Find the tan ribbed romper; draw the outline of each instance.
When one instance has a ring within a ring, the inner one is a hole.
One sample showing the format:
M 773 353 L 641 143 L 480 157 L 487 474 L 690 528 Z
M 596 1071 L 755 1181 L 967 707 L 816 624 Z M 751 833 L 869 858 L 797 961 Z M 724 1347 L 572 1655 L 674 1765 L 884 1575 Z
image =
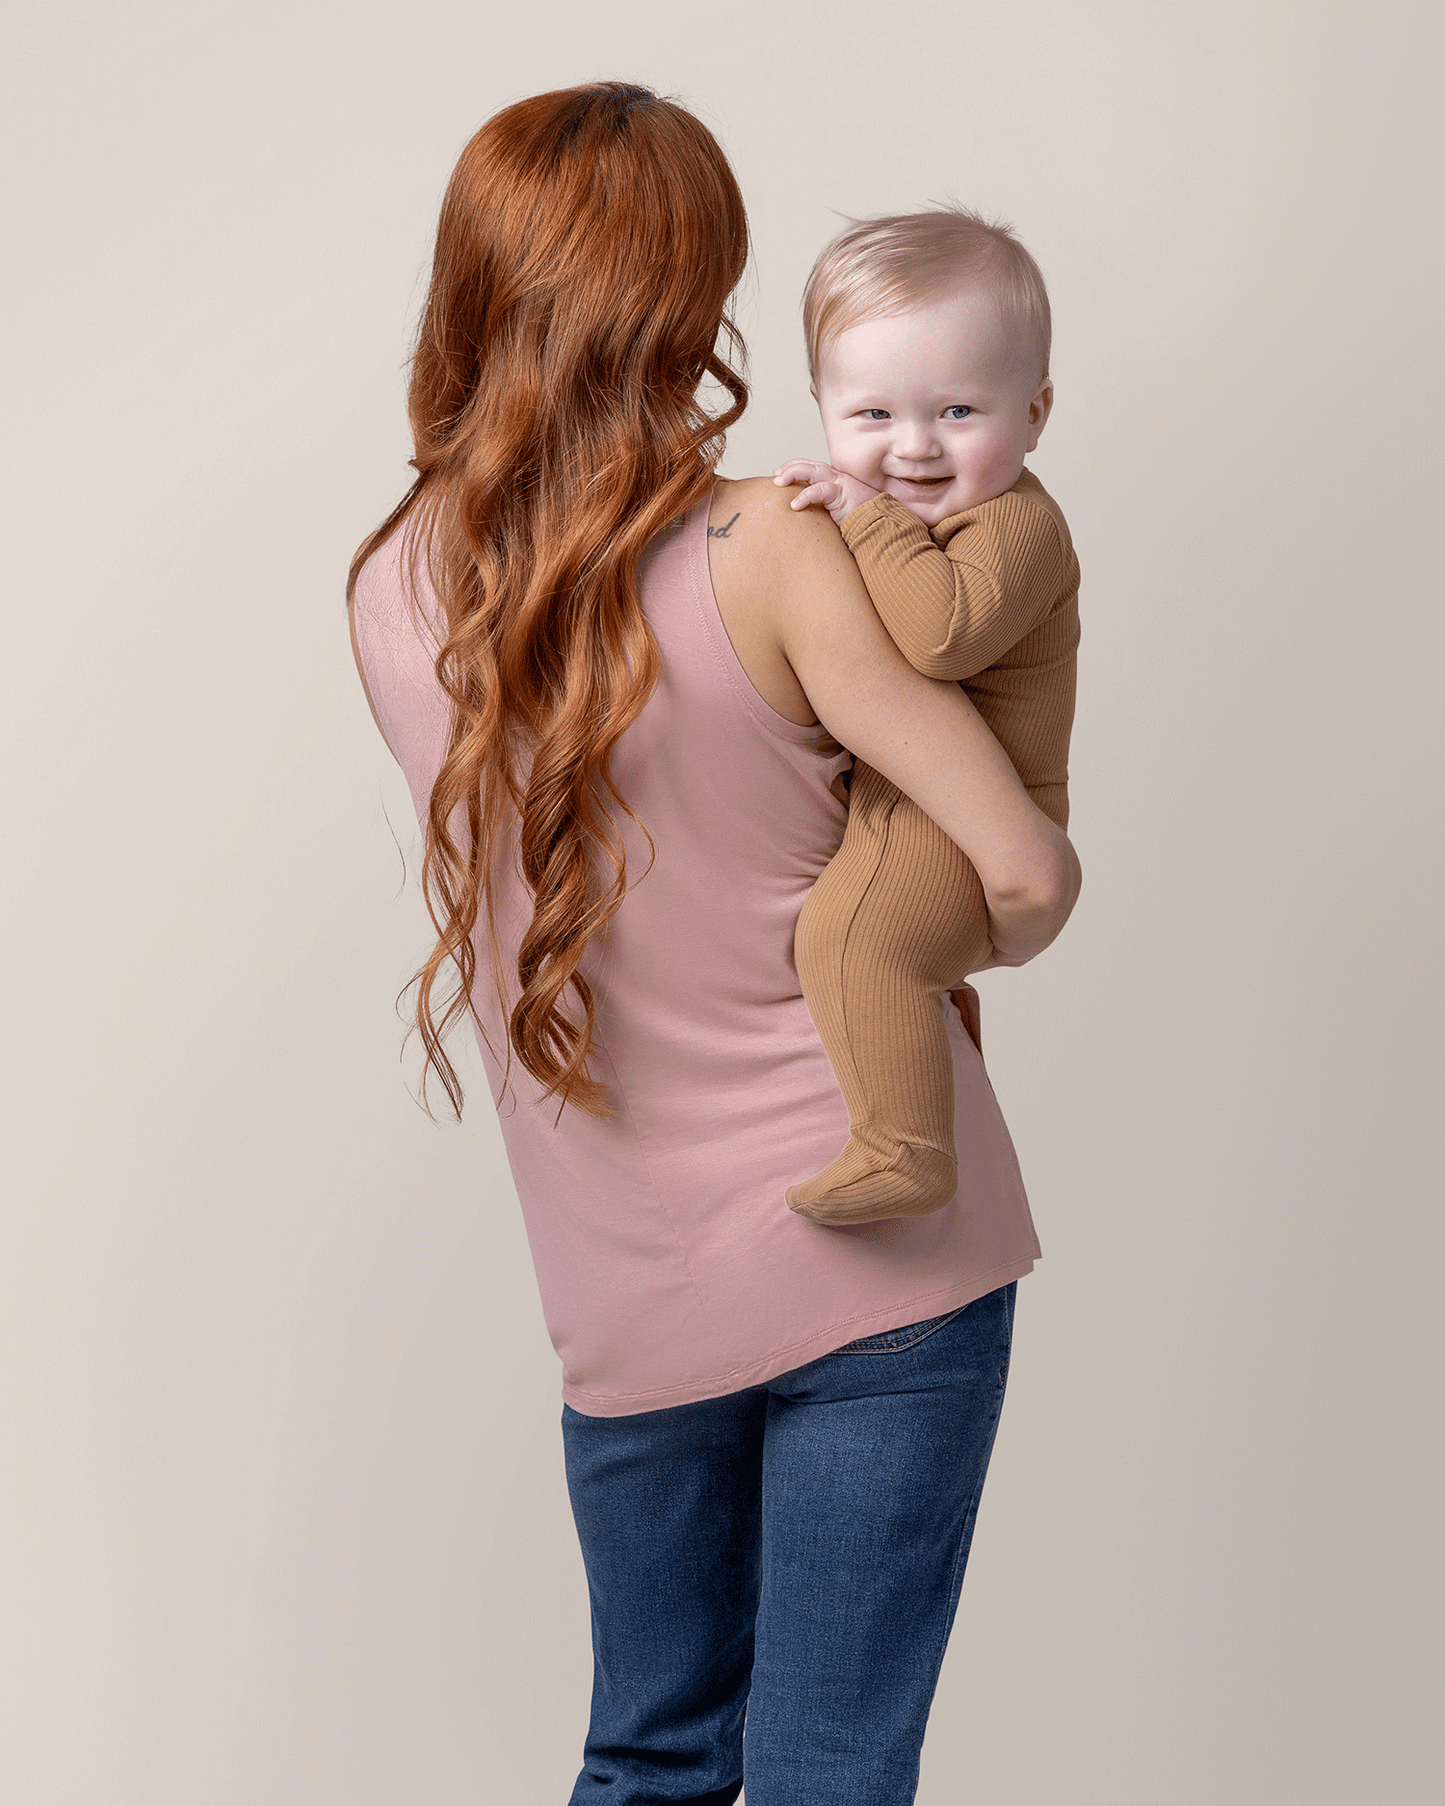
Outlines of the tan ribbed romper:
M 804 995 L 849 1109 L 851 1136 L 842 1153 L 812 1180 L 787 1189 L 789 1206 L 821 1222 L 839 1224 L 924 1214 L 948 1203 L 957 1187 L 952 1060 L 943 1023 L 946 996 L 988 952 L 987 911 L 981 882 L 967 857 L 921 809 L 871 767 L 853 768 L 846 835 L 799 915 L 794 949 Z M 879 495 L 847 516 L 841 529 L 880 616 L 909 662 L 924 675 L 959 681 L 1009 756 L 1035 804 L 1062 828 L 1068 824 L 1067 761 L 1075 698 L 1079 571 L 1064 517 L 1038 481 L 1025 470 L 1010 491 L 929 528 L 893 498 Z

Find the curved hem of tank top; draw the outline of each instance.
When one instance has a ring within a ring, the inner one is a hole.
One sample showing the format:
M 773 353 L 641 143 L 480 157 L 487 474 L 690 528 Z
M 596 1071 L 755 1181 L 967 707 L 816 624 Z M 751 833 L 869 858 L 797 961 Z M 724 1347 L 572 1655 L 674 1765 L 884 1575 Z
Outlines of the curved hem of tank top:
M 701 1402 L 758 1386 L 833 1352 L 853 1340 L 907 1326 L 926 1317 L 958 1309 L 1031 1272 L 1043 1253 L 1035 1238 L 1032 1251 L 968 1281 L 923 1294 L 888 1309 L 857 1315 L 774 1353 L 720 1375 L 637 1393 L 597 1394 L 563 1383 L 562 1400 L 579 1415 L 605 1417 L 633 1415 L 648 1411 Z
M 745 708 L 764 730 L 790 742 L 805 745 L 828 733 L 821 722 L 805 725 L 790 720 L 772 707 L 754 687 L 733 645 L 721 614 L 711 576 L 706 529 L 714 490 L 696 506 L 702 518 L 702 531 L 692 528 L 687 543 L 695 601 L 719 667 Z

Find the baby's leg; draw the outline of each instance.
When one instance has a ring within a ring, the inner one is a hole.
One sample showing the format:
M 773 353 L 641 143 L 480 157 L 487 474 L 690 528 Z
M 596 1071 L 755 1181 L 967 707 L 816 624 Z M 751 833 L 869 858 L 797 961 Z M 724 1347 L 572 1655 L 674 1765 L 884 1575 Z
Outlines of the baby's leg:
M 987 912 L 982 885 L 966 856 L 923 811 L 874 770 L 860 763 L 853 771 L 848 826 L 840 849 L 815 885 L 798 920 L 794 949 L 805 999 L 829 1056 L 849 1111 L 851 1136 L 843 1151 L 820 1175 L 787 1190 L 788 1205 L 817 1221 L 833 1225 L 926 1214 L 950 1202 L 958 1185 L 953 1133 L 954 1092 L 952 1058 L 944 1026 L 945 994 L 989 951 Z

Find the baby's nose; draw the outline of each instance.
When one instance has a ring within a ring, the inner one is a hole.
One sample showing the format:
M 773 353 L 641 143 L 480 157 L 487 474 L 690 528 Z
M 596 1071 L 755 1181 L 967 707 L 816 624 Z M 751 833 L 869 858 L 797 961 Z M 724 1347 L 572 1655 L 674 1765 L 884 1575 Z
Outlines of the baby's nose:
M 900 422 L 894 437 L 894 453 L 896 457 L 913 460 L 922 460 L 937 457 L 942 449 L 935 434 L 921 422 Z

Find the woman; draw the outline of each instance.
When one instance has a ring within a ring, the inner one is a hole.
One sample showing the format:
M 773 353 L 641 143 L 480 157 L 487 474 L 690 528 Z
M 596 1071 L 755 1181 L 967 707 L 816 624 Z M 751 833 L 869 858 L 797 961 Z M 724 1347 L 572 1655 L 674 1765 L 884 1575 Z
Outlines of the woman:
M 429 1064 L 459 1111 L 462 1091 L 442 1041 L 470 1013 L 482 1040 L 563 1380 L 566 1470 L 591 1591 L 595 1664 L 593 1717 L 573 1802 L 734 1801 L 746 1776 L 748 1806 L 884 1806 L 913 1799 L 923 1731 L 955 1605 L 1006 1378 L 1015 1284 L 1038 1252 L 1016 1161 L 974 1041 L 951 1008 L 961 1181 L 955 1201 L 931 1217 L 828 1230 L 788 1210 L 783 1192 L 840 1144 L 847 1113 L 797 987 L 791 927 L 844 828 L 846 745 L 914 797 L 974 860 L 990 903 L 995 964 L 1020 964 L 1052 940 L 1073 906 L 1079 870 L 1066 838 L 1036 808 L 960 689 L 917 676 L 887 638 L 831 521 L 795 514 L 770 479 L 714 480 L 723 433 L 746 405 L 745 384 L 714 347 L 739 341 L 725 310 L 748 254 L 743 204 L 720 148 L 692 115 L 640 88 L 605 83 L 532 98 L 498 113 L 465 148 L 446 195 L 409 396 L 417 482 L 354 558 L 350 589 L 355 655 L 379 726 L 406 773 L 425 831 L 424 882 L 439 939 L 418 980 L 417 1016 Z M 730 392 L 734 406 L 711 419 L 695 399 L 705 375 Z

